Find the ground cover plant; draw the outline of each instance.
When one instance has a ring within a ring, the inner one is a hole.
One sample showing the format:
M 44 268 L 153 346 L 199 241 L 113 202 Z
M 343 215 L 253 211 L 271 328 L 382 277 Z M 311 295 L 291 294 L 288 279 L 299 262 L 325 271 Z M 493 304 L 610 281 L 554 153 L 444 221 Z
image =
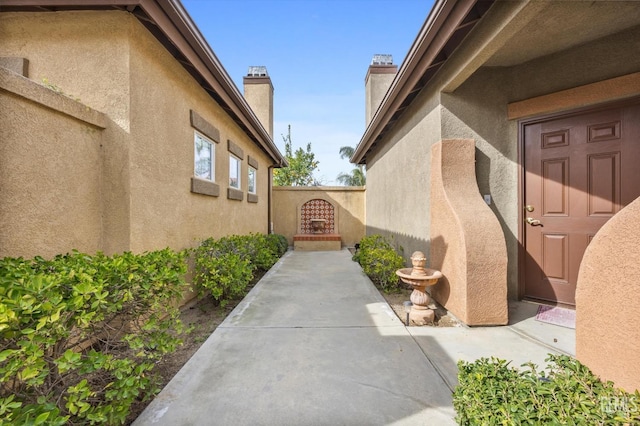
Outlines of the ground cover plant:
M 585 366 L 576 359 L 563 355 L 550 355 L 546 360 L 549 364 L 545 371 L 540 371 L 533 363 L 525 364 L 525 368 L 520 370 L 512 367 L 504 360 L 483 358 L 471 363 L 460 361 L 458 365 L 458 378 L 459 384 L 454 391 L 453 400 L 459 425 L 508 425 L 521 424 L 538 425 L 542 424 L 583 425 L 640 425 L 640 393 L 636 392 L 631 394 L 615 388 L 611 382 L 602 382 Z
M 399 278 L 396 274 L 396 271 L 404 267 L 404 261 L 401 255 L 397 253 L 391 243 L 382 236 L 377 234 L 363 237 L 356 252 L 353 256 L 353 260 L 359 263 L 366 275 L 370 278 L 373 283 L 379 287 L 385 292 L 391 292 L 396 291 L 402 287 Z
M 7 258 L 0 260 L 0 424 L 120 424 L 124 422 L 134 401 L 149 399 L 159 390 L 152 370 L 156 362 L 179 345 L 182 328 L 177 316 L 179 312 L 174 303 L 185 291 L 186 253 L 166 249 L 142 254 L 126 253 L 110 256 L 99 253 L 93 256 L 77 252 L 58 256 L 51 260 L 41 259 Z

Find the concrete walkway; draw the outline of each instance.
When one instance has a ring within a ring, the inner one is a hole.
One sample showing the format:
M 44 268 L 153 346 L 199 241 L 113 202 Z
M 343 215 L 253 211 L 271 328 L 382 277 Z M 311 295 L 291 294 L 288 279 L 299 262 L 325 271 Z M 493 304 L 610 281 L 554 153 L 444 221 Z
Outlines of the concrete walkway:
M 133 425 L 440 425 L 455 424 L 451 392 L 456 383 L 458 359 L 471 360 L 490 355 L 512 360 L 518 365 L 530 360 L 543 365 L 547 352 L 555 352 L 548 343 L 538 341 L 535 337 L 566 344 L 558 350 L 572 353 L 572 330 L 533 322 L 527 304 L 516 304 L 512 313 L 515 325 L 507 327 L 467 328 L 405 327 L 351 257 L 347 249 L 339 252 L 288 252 L 260 281 L 138 418 Z

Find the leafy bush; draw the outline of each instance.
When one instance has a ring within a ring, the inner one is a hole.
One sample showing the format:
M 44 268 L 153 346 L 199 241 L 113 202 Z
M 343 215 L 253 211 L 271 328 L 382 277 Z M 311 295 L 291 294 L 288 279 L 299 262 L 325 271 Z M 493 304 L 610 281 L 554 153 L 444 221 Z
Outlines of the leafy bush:
M 196 264 L 197 272 L 195 278 L 197 284 L 202 290 L 208 290 L 214 298 L 220 302 L 221 306 L 225 306 L 229 300 L 242 296 L 253 277 L 253 269 L 249 261 L 243 258 L 238 254 L 230 252 L 222 252 L 212 256 L 202 255 L 196 257 Z
M 0 263 L 0 424 L 120 424 L 124 422 L 134 401 L 147 399 L 159 391 L 151 371 L 156 361 L 180 345 L 179 334 L 182 330 L 173 302 L 180 297 L 185 287 L 186 255 L 167 249 L 139 255 L 125 253 L 109 257 L 99 253 L 93 256 L 77 252 L 59 256 L 49 261 L 41 259 L 4 258 Z
M 288 248 L 288 242 L 285 236 L 278 234 L 270 234 L 266 236 L 268 245 L 270 249 L 276 253 L 278 257 L 282 256 L 287 252 Z
M 195 262 L 196 266 L 195 283 L 199 288 L 201 293 L 208 292 L 224 306 L 228 301 L 243 295 L 254 276 L 255 271 L 266 271 L 273 266 L 284 251 L 282 247 L 282 240 L 286 245 L 286 238 L 282 236 L 273 237 L 260 234 L 251 234 L 247 235 L 232 235 L 218 239 L 210 238 L 202 241 L 199 247 L 195 249 Z
M 521 371 L 512 367 L 504 360 L 483 358 L 471 363 L 460 361 L 458 365 L 458 379 L 459 383 L 454 392 L 453 401 L 457 414 L 457 421 L 462 425 L 530 424 L 565 424 L 598 425 L 640 424 L 640 392 L 630 394 L 614 387 L 612 382 L 603 383 L 585 366 L 573 358 L 562 355 L 548 355 L 548 373 L 541 371 L 532 363 L 525 364 L 528 368 Z
M 400 287 L 400 282 L 396 272 L 399 269 L 404 267 L 404 260 L 396 251 L 390 243 L 380 235 L 372 235 L 363 238 L 360 242 L 359 249 L 354 255 L 353 260 L 358 262 L 361 266 L 363 270 L 376 285 L 386 292 L 391 292 L 396 290 Z

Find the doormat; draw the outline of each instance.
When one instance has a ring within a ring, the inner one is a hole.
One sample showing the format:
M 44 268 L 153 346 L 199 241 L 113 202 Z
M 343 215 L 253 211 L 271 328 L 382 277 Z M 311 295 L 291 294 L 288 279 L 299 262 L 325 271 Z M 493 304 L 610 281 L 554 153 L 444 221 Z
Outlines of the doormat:
M 535 318 L 538 321 L 569 328 L 575 329 L 576 319 L 575 310 L 545 305 L 540 305 L 538 308 L 537 314 Z

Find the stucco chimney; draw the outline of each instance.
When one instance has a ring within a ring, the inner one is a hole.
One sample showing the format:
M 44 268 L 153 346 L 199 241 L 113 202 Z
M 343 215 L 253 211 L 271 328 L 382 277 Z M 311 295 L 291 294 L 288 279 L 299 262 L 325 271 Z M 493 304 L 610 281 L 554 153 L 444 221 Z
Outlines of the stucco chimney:
M 366 111 L 366 126 L 368 126 L 376 112 L 397 73 L 397 65 L 394 65 L 392 55 L 388 54 L 374 54 L 365 79 L 365 89 L 366 103 L 365 107 Z
M 244 92 L 244 97 L 263 126 L 273 139 L 273 87 L 265 66 L 250 66 L 247 75 L 243 78 Z

